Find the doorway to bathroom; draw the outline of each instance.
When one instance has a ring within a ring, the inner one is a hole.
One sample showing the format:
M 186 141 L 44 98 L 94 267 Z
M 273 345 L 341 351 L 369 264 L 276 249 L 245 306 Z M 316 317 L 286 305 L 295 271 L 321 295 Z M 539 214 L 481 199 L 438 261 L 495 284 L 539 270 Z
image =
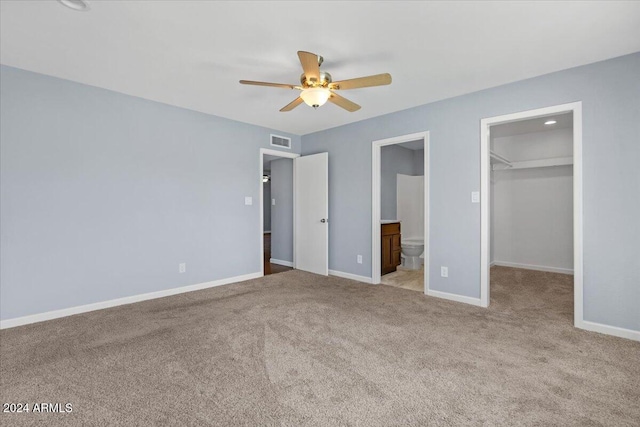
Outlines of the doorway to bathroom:
M 429 222 L 429 132 L 422 132 L 372 142 L 372 283 L 388 285 L 428 294 L 429 253 L 428 248 Z

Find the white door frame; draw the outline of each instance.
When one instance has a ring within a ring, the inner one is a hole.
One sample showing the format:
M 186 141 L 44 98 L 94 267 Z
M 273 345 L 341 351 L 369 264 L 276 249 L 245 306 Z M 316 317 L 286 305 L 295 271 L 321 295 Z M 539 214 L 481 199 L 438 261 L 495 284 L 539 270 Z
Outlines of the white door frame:
M 424 144 L 424 175 L 425 179 L 424 186 L 424 242 L 425 246 L 424 253 L 424 293 L 428 295 L 429 289 L 429 219 L 430 221 L 429 206 L 430 168 L 429 155 L 430 151 L 429 138 L 429 131 L 422 132 L 373 141 L 372 144 L 372 230 L 372 284 L 380 284 L 381 278 L 381 229 L 380 222 L 381 208 L 380 204 L 381 200 L 381 148 L 384 146 L 393 145 L 422 139 Z
M 259 159 L 259 175 L 260 179 L 259 194 L 260 213 L 259 217 L 260 225 L 260 242 L 259 246 L 260 252 L 260 277 L 264 275 L 264 199 L 262 177 L 264 172 L 263 169 L 263 163 L 264 155 L 270 155 L 285 158 L 294 159 L 300 157 L 300 154 L 293 153 L 264 148 L 260 148 Z M 293 225 L 293 268 L 296 268 L 295 225 L 296 214 L 295 203 L 296 201 L 295 196 L 296 182 L 294 173 L 293 176 Z
M 574 326 L 583 328 L 583 179 L 582 172 L 583 168 L 582 155 L 582 102 L 564 104 L 482 119 L 480 124 L 481 146 L 481 273 L 481 306 L 488 307 L 490 300 L 490 180 L 491 175 L 490 158 L 490 144 L 489 127 L 493 125 L 571 112 L 573 113 L 573 200 L 574 258 Z

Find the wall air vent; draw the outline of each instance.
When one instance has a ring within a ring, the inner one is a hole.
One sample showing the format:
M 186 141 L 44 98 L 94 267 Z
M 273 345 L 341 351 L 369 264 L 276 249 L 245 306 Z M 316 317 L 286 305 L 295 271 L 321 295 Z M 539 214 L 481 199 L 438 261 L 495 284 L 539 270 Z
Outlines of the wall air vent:
M 272 134 L 271 133 L 271 138 L 270 145 L 273 146 L 284 148 L 291 149 L 291 138 L 284 137 Z

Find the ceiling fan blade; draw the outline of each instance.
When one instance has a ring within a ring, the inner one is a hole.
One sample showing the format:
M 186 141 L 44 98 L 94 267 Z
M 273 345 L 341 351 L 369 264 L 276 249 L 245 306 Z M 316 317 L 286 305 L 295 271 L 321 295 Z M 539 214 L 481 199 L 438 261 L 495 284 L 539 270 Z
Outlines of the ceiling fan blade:
M 302 103 L 303 103 L 303 100 L 300 96 L 293 101 L 281 109 L 280 108 L 280 112 L 286 112 L 290 111 Z
M 350 112 L 354 112 L 362 108 L 357 104 L 337 94 L 332 92 L 328 100 L 328 101 L 333 103 Z
M 265 86 L 282 88 L 291 89 L 295 89 L 298 87 L 297 86 L 286 84 L 275 83 L 263 82 L 256 81 L 240 80 L 239 82 L 242 84 L 250 85 Z
M 318 55 L 313 53 L 302 51 L 298 51 L 298 55 L 305 75 L 308 80 L 313 80 L 316 82 L 320 82 L 320 69 Z
M 343 90 L 360 88 L 376 86 L 387 85 L 392 82 L 391 74 L 386 73 L 364 77 L 357 78 L 341 81 L 331 83 L 329 86 L 330 89 L 339 90 Z

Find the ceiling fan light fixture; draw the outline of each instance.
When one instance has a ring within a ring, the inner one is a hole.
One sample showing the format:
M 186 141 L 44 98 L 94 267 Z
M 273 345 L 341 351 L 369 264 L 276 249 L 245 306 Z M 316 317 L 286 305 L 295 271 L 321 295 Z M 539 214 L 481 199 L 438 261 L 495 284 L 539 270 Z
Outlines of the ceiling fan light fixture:
M 310 88 L 302 91 L 300 96 L 306 104 L 312 107 L 316 108 L 321 106 L 325 104 L 330 97 L 331 93 L 328 89 L 322 88 Z

